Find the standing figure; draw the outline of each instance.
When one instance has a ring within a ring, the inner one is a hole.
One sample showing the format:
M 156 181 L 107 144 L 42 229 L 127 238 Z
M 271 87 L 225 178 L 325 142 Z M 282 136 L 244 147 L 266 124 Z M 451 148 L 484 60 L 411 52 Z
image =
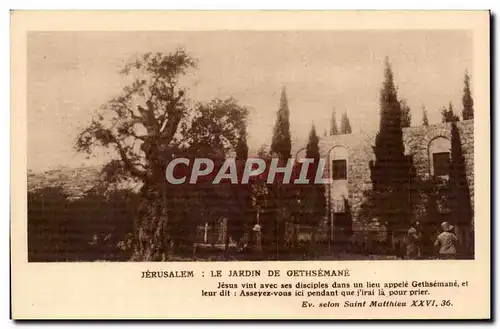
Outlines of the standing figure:
M 438 235 L 436 240 L 434 244 L 435 247 L 439 248 L 438 254 L 441 259 L 455 259 L 457 252 L 458 239 L 456 235 L 452 232 L 453 226 L 447 222 L 443 222 L 441 225 L 443 232 Z
M 421 248 L 422 234 L 421 234 L 419 222 L 414 222 L 411 227 L 408 231 L 405 238 L 406 250 L 406 259 L 417 259 L 421 257 Z

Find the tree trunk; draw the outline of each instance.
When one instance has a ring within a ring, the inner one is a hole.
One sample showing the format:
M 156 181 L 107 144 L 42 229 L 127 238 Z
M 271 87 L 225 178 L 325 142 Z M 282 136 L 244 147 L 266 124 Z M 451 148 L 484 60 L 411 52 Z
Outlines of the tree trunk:
M 171 234 L 169 234 L 167 204 L 167 192 L 165 184 L 158 184 L 152 188 L 146 186 L 143 190 L 143 201 L 140 207 L 135 229 L 135 241 L 134 250 L 131 261 L 164 261 L 172 257 L 171 249 L 173 248 L 173 240 Z
M 167 219 L 162 216 L 151 215 L 143 218 L 142 217 L 140 226 L 136 228 L 136 241 L 132 257 L 132 261 L 162 261 L 168 259 L 167 251 L 168 249 L 166 243 L 168 239 L 165 235 L 165 227 L 167 223 Z

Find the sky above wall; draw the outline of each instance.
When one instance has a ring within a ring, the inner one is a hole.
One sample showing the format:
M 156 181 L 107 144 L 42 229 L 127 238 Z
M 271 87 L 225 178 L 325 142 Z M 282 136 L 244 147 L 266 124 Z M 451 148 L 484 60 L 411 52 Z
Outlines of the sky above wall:
M 354 133 L 375 131 L 379 123 L 379 94 L 383 79 L 384 59 L 387 55 L 392 65 L 400 98 L 406 99 L 412 111 L 412 125 L 420 125 L 422 120 L 422 107 L 426 106 L 430 123 L 440 123 L 440 109 L 451 101 L 457 114 L 461 112 L 461 99 L 465 69 L 472 73 L 472 37 L 465 31 L 354 31 L 252 32 L 221 31 L 207 32 L 57 32 L 31 33 L 28 38 L 28 169 L 39 171 L 60 166 L 76 166 L 101 163 L 107 159 L 103 152 L 88 160 L 85 155 L 77 154 L 73 147 L 78 131 L 88 123 L 99 106 L 118 94 L 126 82 L 119 72 L 121 66 L 134 55 L 149 52 L 169 52 L 181 47 L 200 62 L 198 68 L 190 72 L 183 82 L 190 89 L 189 96 L 193 101 L 207 101 L 214 98 L 233 97 L 250 109 L 249 142 L 250 149 L 256 149 L 263 144 L 270 144 L 282 87 L 286 87 L 291 115 L 291 133 L 293 139 L 306 139 L 313 122 L 321 135 L 329 127 L 332 110 L 336 110 L 338 124 L 342 112 L 347 111 Z

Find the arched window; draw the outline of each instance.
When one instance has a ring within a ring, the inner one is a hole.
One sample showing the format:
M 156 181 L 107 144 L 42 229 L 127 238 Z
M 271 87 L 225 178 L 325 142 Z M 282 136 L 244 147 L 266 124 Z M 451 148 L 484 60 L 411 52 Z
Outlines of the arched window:
M 429 167 L 431 176 L 438 177 L 448 177 L 450 169 L 450 161 L 451 143 L 449 139 L 445 137 L 440 136 L 433 139 L 429 144 Z

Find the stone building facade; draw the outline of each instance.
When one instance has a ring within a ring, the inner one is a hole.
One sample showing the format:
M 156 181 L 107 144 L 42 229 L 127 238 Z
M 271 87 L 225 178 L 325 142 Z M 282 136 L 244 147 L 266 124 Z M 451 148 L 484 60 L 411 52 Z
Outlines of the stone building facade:
M 323 223 L 316 232 L 317 239 L 325 241 L 330 240 L 339 241 L 347 237 L 355 235 L 357 239 L 384 240 L 384 228 L 376 223 L 365 223 L 360 218 L 360 209 L 366 199 L 365 192 L 371 190 L 372 186 L 369 163 L 375 159 L 373 148 L 377 132 L 367 134 L 351 134 L 320 137 L 319 145 L 321 157 L 326 160 L 325 175 L 332 180 L 327 186 L 325 196 L 327 200 L 327 215 Z M 403 128 L 403 139 L 405 146 L 405 154 L 411 158 L 417 177 L 423 180 L 448 174 L 444 168 L 449 162 L 451 151 L 451 123 L 441 123 L 434 125 Z M 470 195 L 472 209 L 474 205 L 474 120 L 457 122 L 465 164 L 465 169 Z M 224 220 L 217 225 L 199 226 L 197 243 L 207 244 L 223 247 L 225 243 L 226 226 Z M 312 228 L 295 224 L 288 223 L 286 232 L 295 236 L 294 240 L 309 240 L 312 236 Z M 305 157 L 307 141 L 293 141 L 292 146 L 292 153 L 297 160 Z M 425 204 L 419 206 L 425 209 Z
M 375 144 L 376 132 L 369 134 L 356 134 L 338 135 L 321 137 L 319 144 L 321 154 L 328 164 L 325 169 L 326 175 L 332 179 L 326 191 L 327 202 L 329 206 L 328 217 L 324 222 L 338 223 L 346 213 L 345 204 L 349 205 L 354 230 L 360 226 L 359 213 L 365 198 L 365 191 L 372 189 L 369 164 L 371 160 L 375 160 L 373 148 Z M 446 175 L 446 166 L 451 150 L 451 124 L 447 123 L 433 125 L 403 128 L 403 137 L 406 155 L 411 156 L 417 176 L 422 179 L 427 179 L 436 175 Z M 474 204 L 474 120 L 458 121 L 457 126 L 460 136 L 465 163 L 467 180 L 469 186 L 472 208 Z M 299 159 L 305 157 L 305 142 L 293 144 L 293 154 Z

